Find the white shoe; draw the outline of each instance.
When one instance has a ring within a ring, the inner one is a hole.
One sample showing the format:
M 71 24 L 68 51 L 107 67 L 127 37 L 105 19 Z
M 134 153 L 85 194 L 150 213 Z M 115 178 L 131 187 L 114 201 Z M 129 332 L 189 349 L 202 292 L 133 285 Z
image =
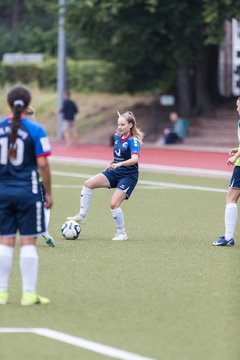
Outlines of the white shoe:
M 85 224 L 85 217 L 81 216 L 83 215 L 77 214 L 75 216 L 71 217 L 67 217 L 67 220 L 72 221 L 74 221 L 78 223 L 79 224 Z
M 111 239 L 114 240 L 128 240 L 128 238 L 126 232 L 117 232 L 113 238 Z

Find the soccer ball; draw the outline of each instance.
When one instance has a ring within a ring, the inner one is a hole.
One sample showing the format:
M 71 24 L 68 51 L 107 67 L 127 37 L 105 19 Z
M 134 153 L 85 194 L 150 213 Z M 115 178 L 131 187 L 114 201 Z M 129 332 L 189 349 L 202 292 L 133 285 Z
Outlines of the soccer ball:
M 67 240 L 73 240 L 77 239 L 80 234 L 81 230 L 80 226 L 77 222 L 73 221 L 66 221 L 62 226 L 61 230 L 63 237 Z

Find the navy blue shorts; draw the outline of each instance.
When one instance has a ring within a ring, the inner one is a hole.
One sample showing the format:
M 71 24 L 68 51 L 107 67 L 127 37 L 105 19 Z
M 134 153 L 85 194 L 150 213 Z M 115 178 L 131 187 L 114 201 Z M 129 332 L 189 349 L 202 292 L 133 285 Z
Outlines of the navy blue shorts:
M 20 235 L 24 237 L 36 237 L 42 234 L 45 230 L 44 212 L 42 199 L 40 194 L 14 194 L 4 193 L 0 190 L 0 236 L 15 236 L 16 232 L 19 231 Z
M 229 186 L 232 188 L 237 189 L 239 189 L 240 191 L 240 166 L 235 166 L 233 172 L 230 182 Z
M 125 193 L 127 199 L 129 198 L 137 183 L 138 179 L 134 177 L 130 177 L 124 176 L 124 177 L 120 174 L 114 169 L 112 170 L 110 170 L 102 172 L 102 174 L 106 176 L 109 181 L 110 185 L 110 188 L 116 188 L 120 190 Z

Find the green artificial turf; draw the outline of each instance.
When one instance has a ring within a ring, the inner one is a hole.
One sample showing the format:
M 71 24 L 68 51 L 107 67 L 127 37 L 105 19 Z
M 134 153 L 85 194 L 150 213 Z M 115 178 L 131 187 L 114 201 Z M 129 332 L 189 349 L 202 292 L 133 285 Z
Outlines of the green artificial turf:
M 78 211 L 80 190 L 85 178 L 53 175 L 54 205 L 51 214 L 50 231 L 56 241 L 56 248 L 48 248 L 42 239 L 37 240 L 40 263 L 38 289 L 39 293 L 50 298 L 50 306 L 21 307 L 19 303 L 21 294 L 21 283 L 18 263 L 19 245 L 14 253 L 14 267 L 10 278 L 9 305 L 0 307 L 0 327 L 38 327 L 52 329 L 154 359 L 173 360 L 238 360 L 240 356 L 240 344 L 238 339 L 240 330 L 240 309 L 239 305 L 240 285 L 240 246 L 239 225 L 236 232 L 236 245 L 232 248 L 215 248 L 211 243 L 224 232 L 225 193 L 154 186 L 139 183 L 130 200 L 124 202 L 123 209 L 129 241 L 111 242 L 115 229 L 109 207 L 112 190 L 102 189 L 94 190 L 86 225 L 82 225 L 82 229 L 79 239 L 72 241 L 64 240 L 61 235 L 61 227 L 67 216 L 73 215 Z M 66 359 L 106 359 L 106 356 L 32 334 L 0 334 L 0 358 L 6 360 L 31 358 L 35 360 Z M 188 185 L 225 189 L 228 183 L 227 179 L 215 179 L 170 175 L 144 172 L 140 175 L 142 181 Z M 53 172 L 59 171 L 90 175 L 100 170 L 83 167 L 52 165 Z

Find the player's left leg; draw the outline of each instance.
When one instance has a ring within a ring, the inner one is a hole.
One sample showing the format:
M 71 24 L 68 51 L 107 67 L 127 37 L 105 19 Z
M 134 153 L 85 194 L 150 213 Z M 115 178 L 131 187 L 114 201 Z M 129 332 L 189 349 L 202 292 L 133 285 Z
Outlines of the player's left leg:
M 19 261 L 22 280 L 22 292 L 21 305 L 48 304 L 49 300 L 38 295 L 36 291 L 38 271 L 38 256 L 36 244 L 37 237 L 41 235 L 45 230 L 45 225 L 44 210 L 40 195 L 36 193 L 36 196 L 32 196 L 24 197 L 25 201 L 24 206 L 21 206 L 18 213 L 18 227 L 20 235 L 20 239 L 21 247 L 19 257 Z
M 127 235 L 125 231 L 125 225 L 124 218 L 122 210 L 120 206 L 121 206 L 122 201 L 129 198 L 137 183 L 137 178 L 135 177 L 121 177 L 117 184 L 117 188 L 112 197 L 110 206 L 113 218 L 117 229 L 117 233 L 115 235 L 112 239 L 113 240 L 126 240 L 128 239 Z
M 44 208 L 45 224 L 46 228 L 46 232 L 43 234 L 42 235 L 45 240 L 45 242 L 49 247 L 53 247 L 55 246 L 55 242 L 53 237 L 52 237 L 48 231 L 48 228 L 50 220 L 50 209 Z
M 37 249 L 35 244 L 37 237 L 21 237 L 21 245 L 19 261 L 21 274 L 22 278 L 22 292 L 21 305 L 27 306 L 31 305 L 40 304 L 44 305 L 49 303 L 49 299 L 42 297 L 36 293 L 36 289 L 38 270 L 38 259 Z
M 111 199 L 111 203 L 110 205 L 111 211 L 114 221 L 117 231 L 116 235 L 111 239 L 114 240 L 126 240 L 128 239 L 127 235 L 125 231 L 125 225 L 124 218 L 122 210 L 120 206 L 122 202 L 122 201 L 126 199 L 126 194 L 122 191 L 118 189 L 116 189 Z
M 240 189 L 230 188 L 228 189 L 226 201 L 225 216 L 225 234 L 224 234 L 226 241 L 230 242 L 233 239 L 236 226 L 238 217 L 238 213 L 237 202 L 239 198 L 240 194 Z M 234 244 L 230 244 L 228 245 L 232 245 Z
M 235 244 L 234 239 L 234 234 L 237 222 L 238 217 L 238 213 L 237 202 L 240 196 L 240 189 L 229 187 L 226 198 L 225 217 L 225 231 L 224 236 L 222 236 L 217 240 L 213 242 L 213 245 L 218 246 L 232 246 Z

